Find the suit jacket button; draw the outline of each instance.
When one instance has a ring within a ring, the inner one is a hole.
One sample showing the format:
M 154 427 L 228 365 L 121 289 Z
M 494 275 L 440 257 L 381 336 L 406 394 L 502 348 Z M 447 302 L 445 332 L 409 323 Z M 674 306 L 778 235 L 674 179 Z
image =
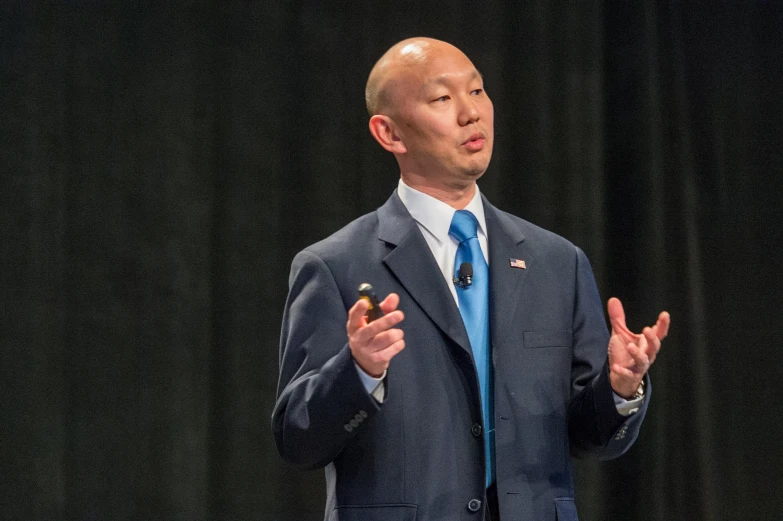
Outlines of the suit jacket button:
M 476 437 L 477 437 L 481 436 L 482 430 L 482 426 L 478 423 L 474 423 L 471 429 L 472 434 Z
M 480 500 L 476 499 L 471 499 L 468 503 L 467 507 L 469 511 L 474 513 L 480 511 L 482 502 Z

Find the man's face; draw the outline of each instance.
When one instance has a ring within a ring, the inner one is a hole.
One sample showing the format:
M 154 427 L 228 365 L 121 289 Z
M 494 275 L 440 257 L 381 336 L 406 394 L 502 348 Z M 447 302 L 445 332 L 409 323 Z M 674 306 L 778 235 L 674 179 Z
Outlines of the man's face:
M 454 47 L 446 46 L 430 51 L 426 58 L 406 69 L 394 93 L 396 113 L 392 118 L 395 122 L 397 134 L 405 148 L 405 153 L 397 155 L 403 170 L 414 172 L 444 186 L 458 186 L 475 181 L 485 172 L 489 164 L 493 147 L 494 121 L 493 105 L 483 88 L 483 80 L 474 66 L 464 54 Z

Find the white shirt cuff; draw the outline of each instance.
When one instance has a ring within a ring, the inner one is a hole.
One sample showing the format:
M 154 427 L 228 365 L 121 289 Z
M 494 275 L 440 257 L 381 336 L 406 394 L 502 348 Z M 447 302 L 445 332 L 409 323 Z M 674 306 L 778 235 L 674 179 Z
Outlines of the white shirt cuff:
M 623 416 L 628 416 L 637 412 L 641 406 L 643 398 L 638 398 L 630 400 L 625 399 L 613 392 L 615 406 L 619 414 Z
M 370 394 L 380 403 L 382 403 L 385 397 L 385 385 L 383 381 L 387 374 L 387 370 L 378 378 L 373 377 L 366 373 L 358 364 L 355 360 L 353 362 L 357 370 L 361 380 L 366 390 Z

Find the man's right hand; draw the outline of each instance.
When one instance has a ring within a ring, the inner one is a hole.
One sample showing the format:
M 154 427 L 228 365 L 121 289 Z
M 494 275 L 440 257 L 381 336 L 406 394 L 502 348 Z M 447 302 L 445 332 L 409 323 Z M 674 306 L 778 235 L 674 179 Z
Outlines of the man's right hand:
M 384 312 L 384 316 L 368 324 L 365 314 L 369 307 L 369 303 L 363 299 L 359 299 L 348 312 L 347 331 L 350 349 L 353 357 L 361 369 L 371 376 L 377 378 L 381 377 L 388 367 L 391 359 L 405 347 L 404 333 L 401 329 L 392 327 L 404 320 L 404 313 L 397 309 L 399 302 L 399 296 L 391 292 L 380 304 L 380 308 Z

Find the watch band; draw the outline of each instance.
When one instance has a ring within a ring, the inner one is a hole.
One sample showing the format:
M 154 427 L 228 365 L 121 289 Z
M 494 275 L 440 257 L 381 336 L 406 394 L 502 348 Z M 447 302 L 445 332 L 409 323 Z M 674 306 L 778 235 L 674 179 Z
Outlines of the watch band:
M 645 393 L 645 383 L 644 379 L 642 379 L 636 391 L 632 397 L 633 400 L 640 399 L 644 397 Z

